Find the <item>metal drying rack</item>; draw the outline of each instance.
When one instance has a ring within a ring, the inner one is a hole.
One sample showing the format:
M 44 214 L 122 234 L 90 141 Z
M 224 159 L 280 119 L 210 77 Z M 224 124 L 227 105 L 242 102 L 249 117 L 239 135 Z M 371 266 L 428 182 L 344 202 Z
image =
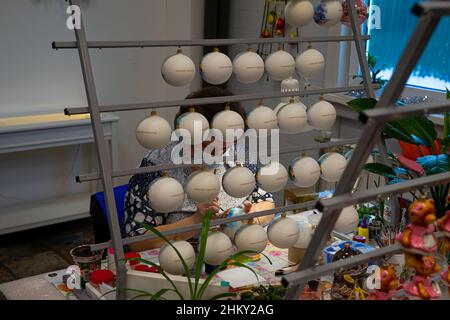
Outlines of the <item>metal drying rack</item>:
M 52 42 L 52 48 L 56 50 L 65 49 L 77 49 L 80 60 L 88 106 L 65 109 L 65 115 L 90 114 L 97 151 L 99 172 L 78 176 L 77 182 L 101 180 L 105 196 L 109 227 L 112 241 L 91 246 L 92 250 L 104 249 L 112 246 L 115 254 L 117 299 L 126 299 L 126 268 L 123 246 L 154 238 L 154 235 L 143 235 L 130 238 L 122 238 L 113 189 L 113 178 L 177 168 L 181 166 L 169 164 L 151 167 L 113 171 L 101 123 L 101 112 L 111 112 L 224 103 L 284 97 L 291 97 L 292 93 L 275 92 L 237 95 L 233 96 L 117 105 L 99 105 L 89 51 L 89 49 L 168 47 L 197 46 L 211 46 L 245 44 L 337 42 L 350 41 L 355 43 L 364 82 L 362 86 L 317 89 L 297 92 L 297 96 L 304 96 L 364 90 L 367 97 L 375 98 L 375 92 L 370 75 L 363 42 L 370 38 L 361 34 L 354 0 L 348 0 L 353 36 L 337 36 L 261 39 L 214 39 L 163 41 L 87 41 L 82 15 L 80 29 L 74 28 L 76 42 Z M 343 176 L 337 187 L 334 198 L 328 200 L 290 205 L 242 216 L 215 220 L 211 222 L 211 227 L 225 223 L 290 211 L 317 207 L 323 210 L 323 217 L 308 248 L 304 259 L 297 272 L 286 276 L 282 280 L 285 285 L 289 287 L 285 299 L 298 298 L 299 293 L 306 281 L 345 266 L 388 254 L 400 250 L 398 246 L 380 249 L 351 260 L 318 267 L 314 267 L 316 260 L 335 224 L 344 203 L 353 203 L 375 199 L 381 195 L 397 194 L 409 189 L 437 183 L 450 181 L 450 173 L 410 181 L 399 185 L 382 187 L 374 191 L 369 190 L 360 194 L 350 194 L 351 189 L 365 162 L 368 155 L 377 142 L 380 153 L 386 155 L 385 147 L 380 141 L 380 135 L 383 124 L 389 120 L 430 112 L 450 109 L 449 104 L 438 104 L 426 106 L 413 106 L 402 109 L 400 113 L 393 106 L 410 73 L 425 47 L 428 39 L 435 28 L 442 14 L 450 11 L 450 4 L 432 2 L 414 6 L 414 12 L 421 16 L 421 20 L 413 38 L 399 65 L 375 110 L 362 114 L 361 118 L 367 125 L 360 140 L 365 142 L 358 144 Z M 358 139 L 346 139 L 297 148 L 286 152 L 318 149 L 358 143 Z M 201 229 L 201 224 L 195 224 L 162 233 L 166 235 Z M 80 6 L 80 0 L 67 0 L 72 5 Z

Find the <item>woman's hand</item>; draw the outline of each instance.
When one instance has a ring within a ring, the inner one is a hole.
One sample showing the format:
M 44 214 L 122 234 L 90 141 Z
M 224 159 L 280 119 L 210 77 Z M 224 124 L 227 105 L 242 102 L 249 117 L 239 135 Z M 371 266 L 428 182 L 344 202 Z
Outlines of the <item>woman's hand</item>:
M 253 204 L 248 200 L 243 203 L 244 207 L 244 211 L 247 213 L 251 213 L 269 210 L 275 208 L 275 204 L 273 202 L 265 201 Z M 254 217 L 253 222 L 259 224 L 265 224 L 270 223 L 274 216 L 275 215 L 271 215 L 262 217 L 255 218 Z
M 214 213 L 213 218 L 217 217 L 219 215 L 220 211 L 219 199 L 217 198 L 212 201 L 213 202 L 205 203 L 198 203 L 197 206 L 196 216 L 203 221 L 204 216 L 209 212 L 213 212 Z

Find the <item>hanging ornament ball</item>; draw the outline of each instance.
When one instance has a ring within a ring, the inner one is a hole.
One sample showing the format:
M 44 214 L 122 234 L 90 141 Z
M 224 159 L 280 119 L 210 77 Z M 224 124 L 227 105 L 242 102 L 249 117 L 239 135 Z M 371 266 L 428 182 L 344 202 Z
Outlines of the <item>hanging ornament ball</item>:
M 203 79 L 210 84 L 215 85 L 219 85 L 224 83 L 228 81 L 232 75 L 233 69 L 233 65 L 229 57 L 222 53 L 216 48 L 214 51 L 204 56 L 201 62 L 200 67 Z
M 289 179 L 288 171 L 283 165 L 278 162 L 273 161 L 258 170 L 256 177 L 259 184 L 264 191 L 271 192 L 278 192 L 284 189 Z
M 250 84 L 255 83 L 260 80 L 264 73 L 264 62 L 262 58 L 256 53 L 251 51 L 246 51 L 236 56 L 233 62 L 233 70 L 236 76 L 238 81 L 244 84 Z
M 295 100 L 291 99 L 290 103 L 279 106 L 275 109 L 277 115 L 279 128 L 281 133 L 290 134 L 297 134 L 303 131 L 307 124 L 307 116 L 306 107 L 302 102 L 295 103 Z
M 314 13 L 314 7 L 310 1 L 304 0 L 291 0 L 285 8 L 285 17 L 286 21 L 290 26 L 298 28 L 307 24 L 313 19 Z
M 176 125 L 177 129 L 183 129 L 188 131 L 191 139 L 187 143 L 192 145 L 195 144 L 201 144 L 203 140 L 203 136 L 209 128 L 209 123 L 205 116 L 195 111 L 192 107 L 189 112 L 184 113 L 177 117 L 176 121 Z M 199 141 L 194 141 L 196 137 L 200 137 Z
M 172 129 L 169 123 L 163 118 L 159 116 L 152 112 L 151 116 L 141 121 L 138 125 L 136 129 L 136 138 L 140 145 L 147 149 L 159 149 L 165 146 L 170 143 L 171 139 Z
M 220 183 L 219 179 L 213 172 L 200 170 L 192 173 L 188 178 L 186 182 L 185 189 L 187 195 L 193 200 L 202 203 L 208 203 L 212 201 L 219 195 L 220 189 Z
M 320 177 L 320 167 L 316 160 L 310 157 L 300 157 L 293 160 L 291 164 L 289 169 L 289 173 L 290 177 L 294 184 L 300 187 L 305 188 L 310 187 L 316 184 Z
M 189 57 L 185 55 L 179 49 L 178 53 L 166 59 L 161 68 L 161 73 L 165 81 L 170 85 L 175 87 L 179 87 L 184 86 L 188 84 L 193 80 L 195 76 L 196 70 L 195 66 L 193 62 Z
M 321 169 L 321 176 L 323 180 L 330 182 L 338 182 L 340 179 L 346 167 L 347 163 L 347 159 L 342 155 L 338 153 L 334 152 L 330 152 L 325 154 L 320 157 L 319 162 Z
M 314 20 L 318 25 L 326 27 L 330 27 L 335 25 L 340 22 L 343 15 L 343 7 L 340 0 L 322 0 L 315 8 Z
M 242 198 L 248 196 L 254 189 L 256 184 L 255 177 L 251 170 L 245 167 L 239 166 L 230 169 L 223 175 L 222 184 L 224 189 L 226 193 L 232 197 L 237 198 Z
M 298 239 L 294 246 L 296 248 L 305 249 L 308 247 L 313 235 L 313 225 L 305 221 L 298 221 L 299 235 Z
M 292 93 L 294 94 L 299 92 L 300 91 L 300 87 L 299 82 L 298 80 L 291 77 L 289 77 L 281 82 L 281 92 L 284 93 Z M 285 104 L 289 103 L 290 99 L 294 98 L 295 102 L 299 102 L 300 98 L 297 96 L 295 97 L 282 97 L 281 100 L 282 103 Z
M 283 217 L 277 219 L 270 224 L 267 230 L 268 240 L 276 247 L 284 249 L 293 247 L 298 240 L 299 236 L 299 228 L 297 222 L 289 218 Z
M 185 194 L 182 186 L 176 179 L 169 177 L 163 177 L 156 179 L 150 184 L 149 189 L 147 195 L 152 208 L 155 212 L 164 213 L 169 213 L 175 211 L 180 208 L 183 203 Z
M 367 20 L 369 15 L 369 11 L 367 6 L 364 1 L 365 0 L 355 0 L 355 7 L 357 12 L 359 25 L 360 24 L 361 25 Z M 349 10 L 350 9 L 349 2 L 348 0 L 344 0 L 343 5 L 343 16 L 342 14 L 341 22 L 348 27 L 351 27 L 351 20 Z
M 292 76 L 294 72 L 295 68 L 295 61 L 291 54 L 281 49 L 279 49 L 268 56 L 265 63 L 265 67 L 267 72 L 272 80 L 281 81 L 286 79 Z
M 244 225 L 245 224 L 241 221 L 236 221 L 234 222 L 230 222 L 223 226 L 223 230 L 222 230 L 232 241 L 234 238 L 235 234 L 240 227 Z M 226 211 L 225 217 L 228 218 L 240 216 L 244 215 L 247 213 L 241 208 L 232 208 Z
M 334 228 L 334 230 L 340 233 L 347 234 L 355 231 L 358 225 L 359 221 L 359 216 L 357 210 L 352 206 L 343 209 Z
M 211 127 L 220 131 L 224 137 L 223 141 L 228 142 L 233 142 L 239 139 L 244 134 L 245 128 L 245 124 L 244 120 L 240 114 L 236 112 L 231 110 L 228 106 L 227 109 L 216 114 L 213 118 L 211 123 Z
M 311 106 L 308 110 L 308 117 L 311 125 L 315 128 L 321 130 L 328 130 L 332 128 L 336 120 L 336 110 L 332 104 L 326 101 L 322 100 Z
M 257 224 L 249 224 L 243 226 L 236 232 L 235 236 L 234 241 L 237 247 L 238 251 L 242 252 L 243 251 L 251 251 L 256 253 L 260 253 L 265 250 L 268 240 L 267 235 L 265 229 L 261 226 Z
M 229 257 L 233 252 L 233 246 L 232 242 L 229 237 L 225 233 L 214 231 L 209 234 L 207 240 L 205 252 L 205 256 L 204 258 L 205 262 L 213 266 L 219 265 Z
M 166 243 L 161 249 L 159 255 L 159 262 L 162 269 L 166 272 L 173 275 L 182 275 L 186 272 L 183 266 L 183 264 L 173 247 Z M 178 251 L 185 262 L 188 269 L 193 268 L 195 261 L 195 253 L 194 249 L 190 243 L 186 241 L 182 240 L 172 241 L 171 243 Z
M 263 105 L 259 105 L 250 112 L 247 117 L 247 124 L 249 128 L 257 130 L 261 129 L 265 129 L 269 130 L 278 128 L 278 120 L 276 114 L 272 109 L 268 107 Z
M 318 75 L 324 70 L 325 66 L 325 59 L 322 53 L 315 49 L 310 48 L 297 56 L 296 61 L 296 68 L 298 73 L 306 77 L 310 77 Z

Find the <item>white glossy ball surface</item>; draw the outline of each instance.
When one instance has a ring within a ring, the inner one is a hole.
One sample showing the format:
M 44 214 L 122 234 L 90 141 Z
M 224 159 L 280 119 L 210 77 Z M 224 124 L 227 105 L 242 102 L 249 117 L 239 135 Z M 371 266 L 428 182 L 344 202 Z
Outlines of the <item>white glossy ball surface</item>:
M 205 262 L 211 265 L 215 266 L 219 265 L 229 257 L 233 252 L 233 246 L 232 242 L 229 237 L 225 233 L 215 231 L 210 233 L 207 239 L 206 247 L 205 252 L 205 259 L 204 257 Z
M 182 185 L 175 179 L 170 177 L 162 177 L 153 181 L 149 187 L 147 195 L 149 201 L 152 208 L 155 212 L 164 213 L 169 213 L 175 211 L 181 207 L 183 203 L 185 195 Z
M 303 188 L 310 187 L 316 184 L 320 177 L 320 167 L 317 161 L 310 157 L 299 157 L 301 158 L 294 159 L 291 164 L 289 171 L 290 177 L 294 184 L 298 186 Z
M 220 52 L 215 51 L 208 54 L 204 56 L 201 62 L 201 70 L 203 79 L 210 84 L 215 85 L 219 85 L 224 83 L 228 81 L 232 75 L 233 69 L 233 65 L 229 57 L 224 54 Z
M 282 217 L 272 222 L 267 229 L 267 233 L 269 241 L 276 247 L 285 249 L 293 247 L 297 243 L 299 236 L 299 228 L 297 222 L 289 218 L 284 218 Z
M 305 25 L 309 23 L 313 19 L 314 15 L 314 7 L 310 1 L 304 0 L 291 0 L 285 8 L 285 19 L 288 24 L 293 27 L 300 27 Z
M 292 103 L 286 104 L 282 106 L 278 106 L 275 110 L 278 120 L 278 125 L 281 133 L 290 134 L 297 134 L 302 132 L 305 128 L 307 124 L 308 117 L 307 116 L 306 107 L 303 103 L 300 102 L 296 103 Z
M 223 141 L 228 142 L 232 142 L 239 139 L 244 133 L 245 129 L 245 124 L 244 120 L 240 114 L 234 111 L 230 110 L 225 110 L 218 113 L 214 116 L 212 120 L 211 127 L 218 130 L 222 133 L 223 137 Z M 227 129 L 231 134 L 232 135 L 227 135 Z
M 326 101 L 321 100 L 312 106 L 308 109 L 308 116 L 310 123 L 314 128 L 322 130 L 328 130 L 332 128 L 336 120 L 336 110 L 332 104 Z
M 162 269 L 166 272 L 173 275 L 183 275 L 185 272 L 183 265 L 179 257 L 174 249 L 170 245 L 166 243 L 161 249 L 159 255 L 159 262 Z M 173 241 L 172 244 L 179 252 L 186 264 L 188 269 L 193 268 L 195 261 L 195 253 L 194 249 L 191 244 L 186 241 L 181 240 L 179 241 Z
M 187 56 L 181 53 L 178 53 L 166 59 L 161 68 L 161 73 L 165 81 L 170 85 L 177 87 L 188 85 L 193 80 L 195 76 L 196 70 L 195 66 L 192 60 Z
M 324 71 L 325 65 L 325 59 L 323 55 L 320 51 L 311 48 L 298 55 L 296 59 L 296 68 L 298 73 L 308 78 L 314 76 L 320 75 L 320 73 Z
M 254 189 L 256 184 L 255 177 L 251 170 L 245 167 L 237 166 L 230 169 L 223 175 L 222 184 L 224 189 L 226 193 L 232 197 L 237 198 L 242 198 L 248 196 Z
M 359 221 L 359 216 L 357 210 L 352 206 L 343 209 L 342 212 L 339 217 L 334 228 L 334 230 L 340 233 L 347 234 L 353 232 L 357 229 Z
M 255 83 L 260 80 L 264 73 L 265 66 L 262 58 L 256 53 L 250 51 L 246 51 L 236 56 L 233 62 L 233 70 L 235 74 L 238 81 L 244 84 L 250 84 Z
M 324 154 L 319 160 L 319 163 L 321 167 L 321 176 L 325 181 L 332 182 L 338 182 L 340 179 L 347 165 L 347 159 L 343 155 L 333 152 Z
M 159 149 L 165 146 L 170 143 L 171 139 L 172 129 L 169 123 L 165 119 L 161 117 L 156 115 L 152 115 L 139 123 L 136 129 L 136 138 L 140 145 L 147 149 Z
M 201 144 L 203 140 L 204 133 L 209 129 L 209 123 L 205 116 L 197 112 L 188 112 L 179 116 L 176 120 L 176 125 L 177 129 L 183 129 L 188 131 L 192 140 L 187 142 L 190 144 L 195 144 L 194 138 L 197 136 L 200 141 L 197 141 L 197 144 Z
M 343 15 L 343 7 L 340 0 L 324 0 L 316 7 L 315 12 L 314 19 L 317 24 L 324 27 L 330 27 L 335 25 L 339 23 Z
M 269 130 L 278 128 L 278 121 L 275 111 L 270 108 L 266 106 L 260 105 L 255 108 L 248 114 L 247 119 L 247 124 L 249 128 L 257 130 L 261 129 L 265 129 Z
M 283 50 L 278 50 L 273 53 L 267 57 L 265 64 L 265 68 L 271 79 L 277 81 L 281 81 L 286 79 L 292 76 L 295 70 L 295 61 L 291 54 Z
M 259 169 L 256 176 L 257 180 L 259 184 L 262 189 L 268 192 L 278 192 L 284 189 L 289 179 L 288 171 L 283 165 L 278 162 L 273 161 Z
M 267 245 L 268 240 L 266 232 L 264 228 L 259 225 L 255 224 L 249 224 L 251 225 L 246 225 L 240 228 L 236 233 L 234 240 L 235 243 L 239 252 L 246 251 L 251 251 L 257 253 L 263 252 Z
M 185 189 L 187 195 L 193 200 L 202 203 L 207 203 L 212 201 L 219 195 L 221 186 L 219 179 L 213 172 L 199 170 L 192 173 L 188 178 L 186 182 Z

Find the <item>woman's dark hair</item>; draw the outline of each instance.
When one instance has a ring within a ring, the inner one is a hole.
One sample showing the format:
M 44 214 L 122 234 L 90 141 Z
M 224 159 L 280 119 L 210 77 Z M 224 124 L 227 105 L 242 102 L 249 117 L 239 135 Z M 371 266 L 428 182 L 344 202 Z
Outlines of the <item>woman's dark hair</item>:
M 211 122 L 214 116 L 218 113 L 224 110 L 227 105 L 231 108 L 230 109 L 238 113 L 242 116 L 245 121 L 246 115 L 244 110 L 241 106 L 239 102 L 230 102 L 232 103 L 213 104 L 194 106 L 196 112 L 200 113 L 205 116 L 208 121 Z M 209 98 L 212 97 L 233 96 L 233 93 L 227 90 L 218 87 L 210 86 L 194 92 L 188 95 L 185 99 Z M 181 107 L 175 119 L 180 115 L 184 113 L 189 112 L 190 107 L 185 106 Z

